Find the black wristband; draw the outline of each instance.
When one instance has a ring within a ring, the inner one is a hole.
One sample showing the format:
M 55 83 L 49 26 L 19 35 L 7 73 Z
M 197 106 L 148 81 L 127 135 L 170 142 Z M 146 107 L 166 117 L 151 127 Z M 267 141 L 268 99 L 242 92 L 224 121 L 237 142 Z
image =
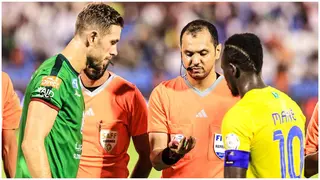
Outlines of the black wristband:
M 167 148 L 164 149 L 162 153 L 162 161 L 167 165 L 172 165 L 179 161 L 183 156 L 183 155 L 178 154 L 170 150 L 171 149 L 167 147 Z

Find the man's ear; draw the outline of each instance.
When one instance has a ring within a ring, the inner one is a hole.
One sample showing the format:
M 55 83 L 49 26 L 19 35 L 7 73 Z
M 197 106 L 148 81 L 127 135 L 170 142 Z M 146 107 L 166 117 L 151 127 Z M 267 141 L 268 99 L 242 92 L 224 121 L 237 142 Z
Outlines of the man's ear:
M 223 45 L 219 44 L 216 46 L 215 55 L 216 58 L 214 59 L 219 59 L 221 54 L 222 46 Z
M 238 67 L 232 63 L 229 63 L 229 65 L 231 69 L 232 75 L 237 78 L 239 78 L 240 74 L 240 71 Z
M 92 45 L 95 43 L 96 43 L 98 35 L 98 32 L 94 30 L 95 31 L 90 31 L 92 32 L 88 33 L 87 38 L 87 44 L 86 42 L 87 46 Z

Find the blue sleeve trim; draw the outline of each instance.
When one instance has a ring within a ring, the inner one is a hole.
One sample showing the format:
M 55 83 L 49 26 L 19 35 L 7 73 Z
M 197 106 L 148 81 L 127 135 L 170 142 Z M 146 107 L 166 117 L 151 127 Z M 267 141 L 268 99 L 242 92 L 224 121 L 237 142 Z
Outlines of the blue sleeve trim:
M 237 167 L 241 168 L 248 169 L 249 162 L 250 158 L 250 153 L 246 151 L 236 150 L 226 150 L 225 153 L 225 157 L 224 166 L 227 167 Z

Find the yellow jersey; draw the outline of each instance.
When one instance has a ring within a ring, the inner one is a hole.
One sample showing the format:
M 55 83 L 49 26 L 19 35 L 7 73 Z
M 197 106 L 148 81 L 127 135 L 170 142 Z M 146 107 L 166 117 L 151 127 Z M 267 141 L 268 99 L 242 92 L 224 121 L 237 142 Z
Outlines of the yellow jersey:
M 305 133 L 305 123 L 306 119 L 298 105 L 289 97 L 284 93 L 276 89 L 269 86 L 261 89 L 255 89 L 248 91 L 240 101 L 228 111 L 223 120 L 222 125 L 222 133 L 224 141 L 225 153 L 225 167 L 231 166 L 243 168 L 247 168 L 247 177 L 258 178 L 295 178 L 304 177 L 304 155 Z

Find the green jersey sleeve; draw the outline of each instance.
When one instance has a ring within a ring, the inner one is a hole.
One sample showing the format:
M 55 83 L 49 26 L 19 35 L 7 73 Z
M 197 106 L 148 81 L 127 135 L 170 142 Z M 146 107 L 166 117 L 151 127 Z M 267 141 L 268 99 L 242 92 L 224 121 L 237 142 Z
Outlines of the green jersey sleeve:
M 34 81 L 33 85 L 34 84 L 33 88 L 31 92 L 31 100 L 39 101 L 44 103 L 46 104 L 54 109 L 58 110 L 62 107 L 63 103 L 63 99 L 66 99 L 65 94 L 63 92 L 66 87 L 62 79 L 57 76 L 41 75 L 37 76 L 39 77 L 35 77 Z

